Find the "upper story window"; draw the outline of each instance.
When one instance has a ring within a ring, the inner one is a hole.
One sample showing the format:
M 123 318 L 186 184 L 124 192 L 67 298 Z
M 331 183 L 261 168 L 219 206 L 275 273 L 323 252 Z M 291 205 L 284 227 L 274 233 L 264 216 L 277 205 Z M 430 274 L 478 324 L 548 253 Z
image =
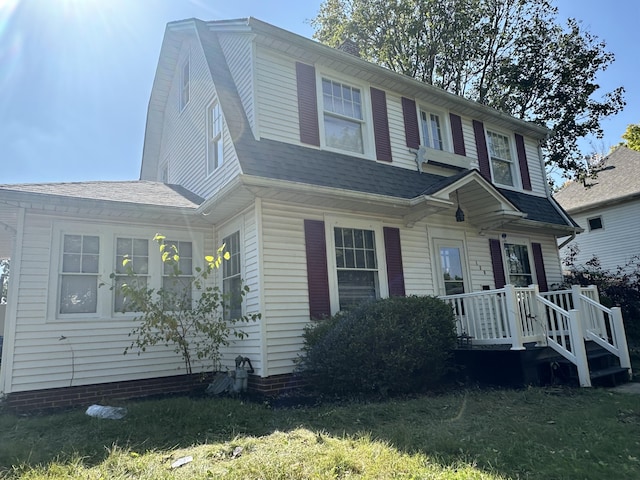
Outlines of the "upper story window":
M 59 314 L 97 313 L 98 286 L 100 251 L 100 236 L 88 235 L 78 235 L 64 234 L 63 239 L 62 257 L 60 275 Z
M 423 145 L 438 150 L 445 150 L 443 135 L 443 130 L 441 116 L 423 109 L 420 109 L 420 122 Z
M 603 229 L 602 217 L 598 216 L 599 217 L 588 218 L 589 231 Z
M 322 77 L 323 115 L 325 140 L 327 146 L 355 153 L 364 153 L 363 133 L 364 123 L 361 89 Z
M 487 145 L 490 158 L 493 181 L 498 184 L 510 186 L 515 186 L 514 162 L 509 137 L 499 133 L 487 131 Z
M 190 94 L 190 62 L 188 56 L 182 66 L 180 74 L 180 111 L 182 111 L 189 102 Z
M 223 140 L 222 136 L 223 130 L 223 119 L 219 102 L 216 101 L 207 108 L 207 174 L 211 173 L 223 163 Z

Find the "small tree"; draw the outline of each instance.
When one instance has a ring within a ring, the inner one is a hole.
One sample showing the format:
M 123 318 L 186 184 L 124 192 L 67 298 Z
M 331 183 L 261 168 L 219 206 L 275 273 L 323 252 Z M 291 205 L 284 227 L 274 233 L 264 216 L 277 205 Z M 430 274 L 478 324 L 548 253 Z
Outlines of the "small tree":
M 123 262 L 126 272 L 126 281 L 115 284 L 112 288 L 118 289 L 123 297 L 121 311 L 138 313 L 134 319 L 138 324 L 128 335 L 135 338 L 124 353 L 136 348 L 138 355 L 151 346 L 163 344 L 182 356 L 187 374 L 191 374 L 194 360 L 211 361 L 215 370 L 219 367 L 221 358 L 220 347 L 229 345 L 230 336 L 241 339 L 248 335 L 235 325 L 260 319 L 259 313 L 225 319 L 225 312 L 231 312 L 230 301 L 241 301 L 249 290 L 248 286 L 241 287 L 238 299 L 223 295 L 218 286 L 211 286 L 208 281 L 210 275 L 221 266 L 222 262 L 230 258 L 224 244 L 217 250 L 215 256 L 206 256 L 204 268 L 196 267 L 194 276 L 185 276 L 180 269 L 180 254 L 176 245 L 166 244 L 164 235 L 156 234 L 154 239 L 159 245 L 165 276 L 162 288 L 147 288 L 146 281 L 133 271 L 131 258 L 125 257 Z M 116 274 L 112 273 L 110 277 L 116 280 Z
M 563 260 L 568 269 L 564 276 L 564 282 L 558 288 L 567 288 L 574 284 L 583 286 L 594 285 L 598 288 L 601 302 L 607 307 L 620 306 L 622 311 L 628 341 L 633 345 L 640 346 L 640 256 L 632 256 L 626 264 L 618 267 L 613 271 L 603 269 L 599 260 L 595 255 L 583 264 L 577 264 L 577 257 L 579 250 L 577 244 L 571 244 L 567 255 Z

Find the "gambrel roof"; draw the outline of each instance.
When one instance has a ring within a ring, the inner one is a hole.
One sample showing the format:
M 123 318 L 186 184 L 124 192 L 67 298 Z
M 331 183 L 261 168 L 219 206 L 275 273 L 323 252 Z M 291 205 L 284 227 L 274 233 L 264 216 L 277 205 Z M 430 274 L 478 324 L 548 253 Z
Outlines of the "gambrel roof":
M 554 194 L 555 199 L 569 212 L 574 213 L 599 207 L 604 204 L 618 203 L 640 198 L 640 152 L 620 146 L 604 159 L 595 179 L 587 179 L 585 183 L 574 181 L 569 182 L 563 186 L 561 190 Z

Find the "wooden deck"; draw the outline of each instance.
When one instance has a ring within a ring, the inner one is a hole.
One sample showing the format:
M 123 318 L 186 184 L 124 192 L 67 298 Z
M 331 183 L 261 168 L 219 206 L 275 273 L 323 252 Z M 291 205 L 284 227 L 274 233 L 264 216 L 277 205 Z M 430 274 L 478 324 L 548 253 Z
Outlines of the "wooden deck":
M 626 372 L 626 379 L 632 378 L 631 363 L 620 308 L 616 307 L 609 309 L 600 304 L 596 286 L 583 287 L 574 286 L 571 290 L 540 292 L 537 285 L 518 287 L 507 285 L 501 289 L 449 296 L 439 297 L 451 305 L 456 319 L 457 331 L 462 347 L 468 346 L 470 351 L 482 350 L 486 359 L 493 357 L 502 359 L 494 366 L 486 364 L 486 368 L 511 369 L 509 363 L 518 359 L 522 376 L 525 380 L 531 375 L 523 373 L 531 362 L 536 363 L 541 351 L 550 352 L 563 361 L 555 363 L 570 364 L 577 372 L 577 383 L 583 387 L 592 386 L 593 380 L 599 378 L 599 373 L 602 369 L 589 358 L 588 351 L 597 348 L 616 360 L 619 371 L 615 373 L 619 377 L 620 371 Z M 530 351 L 525 354 L 508 356 L 505 351 Z M 478 353 L 458 353 L 462 357 L 477 357 Z M 613 369 L 614 365 L 606 367 Z

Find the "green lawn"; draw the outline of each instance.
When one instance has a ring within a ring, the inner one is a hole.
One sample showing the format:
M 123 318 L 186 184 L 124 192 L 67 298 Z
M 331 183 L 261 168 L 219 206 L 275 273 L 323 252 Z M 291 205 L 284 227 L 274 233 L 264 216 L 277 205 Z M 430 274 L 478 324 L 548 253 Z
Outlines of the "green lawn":
M 129 409 L 123 420 L 101 420 L 84 415 L 84 409 L 44 416 L 17 416 L 0 413 L 0 478 L 76 478 L 81 479 L 158 478 L 302 479 L 313 478 L 556 479 L 640 479 L 640 396 L 599 389 L 530 389 L 520 390 L 474 390 L 402 400 L 371 403 L 347 403 L 283 409 L 259 403 L 228 399 L 202 399 L 180 398 L 119 403 Z M 188 455 L 194 459 L 182 467 L 171 469 L 171 462 Z

